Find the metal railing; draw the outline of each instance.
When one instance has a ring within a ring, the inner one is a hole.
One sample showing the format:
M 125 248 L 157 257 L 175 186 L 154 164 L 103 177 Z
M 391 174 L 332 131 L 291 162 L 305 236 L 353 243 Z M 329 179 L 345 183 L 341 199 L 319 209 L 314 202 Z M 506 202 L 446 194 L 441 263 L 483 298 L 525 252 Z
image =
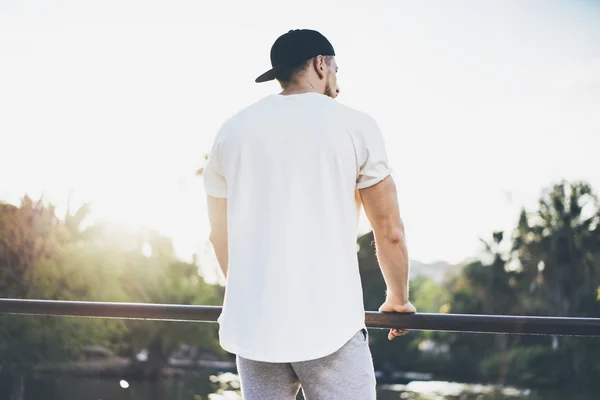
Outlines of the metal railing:
M 365 317 L 366 325 L 370 328 L 393 328 L 419 330 L 483 333 L 532 334 L 585 336 L 600 336 L 600 318 L 571 318 L 491 315 L 408 313 L 384 313 L 367 311 Z M 0 299 L 0 314 L 91 317 L 199 322 L 216 322 L 221 312 L 221 307 L 165 304 L 93 302 L 8 299 Z

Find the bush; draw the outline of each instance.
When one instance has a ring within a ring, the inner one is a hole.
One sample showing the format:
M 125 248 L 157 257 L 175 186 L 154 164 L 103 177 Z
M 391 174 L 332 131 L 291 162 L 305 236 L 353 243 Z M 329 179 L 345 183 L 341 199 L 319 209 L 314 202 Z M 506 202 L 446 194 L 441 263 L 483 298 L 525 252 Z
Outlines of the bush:
M 532 347 L 517 347 L 502 353 L 497 353 L 484 361 L 481 367 L 483 376 L 487 379 L 497 382 L 531 386 L 554 386 L 563 385 L 573 379 L 573 370 L 568 366 L 573 365 L 567 352 L 563 350 L 553 350 L 547 347 L 536 346 Z

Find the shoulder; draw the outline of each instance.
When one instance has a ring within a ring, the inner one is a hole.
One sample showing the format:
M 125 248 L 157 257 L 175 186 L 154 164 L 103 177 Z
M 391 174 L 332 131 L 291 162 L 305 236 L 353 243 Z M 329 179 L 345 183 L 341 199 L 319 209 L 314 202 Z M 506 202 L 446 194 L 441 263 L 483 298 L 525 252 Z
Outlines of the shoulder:
M 221 125 L 217 134 L 218 138 L 222 139 L 230 134 L 246 127 L 251 123 L 251 121 L 263 118 L 269 107 L 269 96 L 268 96 L 246 106 L 228 117 L 226 119 Z
M 359 131 L 365 133 L 375 130 L 378 130 L 378 126 L 375 120 L 372 116 L 367 113 L 337 102 L 340 117 L 344 120 L 345 123 L 350 129 Z
M 251 103 L 241 109 L 227 119 L 226 125 L 230 126 L 234 126 L 238 124 L 243 123 L 250 119 L 255 118 L 260 114 L 266 112 L 271 109 L 272 101 L 271 96 L 267 96 Z
M 338 102 L 338 107 L 340 111 L 341 116 L 351 122 L 361 126 L 376 124 L 375 119 L 367 113 L 356 109 L 347 105 Z

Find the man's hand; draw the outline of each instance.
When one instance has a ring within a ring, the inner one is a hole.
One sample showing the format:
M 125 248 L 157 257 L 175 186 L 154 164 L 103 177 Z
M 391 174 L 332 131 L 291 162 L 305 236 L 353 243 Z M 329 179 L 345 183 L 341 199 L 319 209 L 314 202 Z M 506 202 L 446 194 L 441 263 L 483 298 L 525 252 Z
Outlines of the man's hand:
M 410 313 L 415 313 L 416 311 L 415 307 L 409 302 L 404 303 L 396 302 L 388 298 L 386 301 L 379 309 L 380 312 L 387 312 Z M 404 335 L 409 332 L 409 330 L 403 329 L 391 329 L 388 335 L 388 339 L 391 340 L 398 336 Z

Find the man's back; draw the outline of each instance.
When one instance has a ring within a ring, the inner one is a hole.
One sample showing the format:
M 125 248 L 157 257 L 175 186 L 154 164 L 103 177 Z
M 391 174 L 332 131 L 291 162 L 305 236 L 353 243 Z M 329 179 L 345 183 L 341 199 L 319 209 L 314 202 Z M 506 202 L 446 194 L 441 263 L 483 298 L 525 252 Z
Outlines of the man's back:
M 207 193 L 215 197 L 227 197 L 227 218 L 229 254 L 227 285 L 220 335 L 222 346 L 229 351 L 253 360 L 275 362 L 292 362 L 318 358 L 333 353 L 364 326 L 364 311 L 355 245 L 359 211 L 355 190 L 374 185 L 390 174 L 380 131 L 371 118 L 320 94 L 310 92 L 296 95 L 272 95 L 245 109 L 227 121 L 217 136 L 204 176 Z
M 308 29 L 296 29 L 279 36 L 270 49 L 271 68 L 256 78 L 257 83 L 278 80 L 282 94 L 269 96 L 239 113 L 228 121 L 219 132 L 204 171 L 204 179 L 211 230 L 210 237 L 220 268 L 228 279 L 219 335 L 223 349 L 235 353 L 243 397 L 247 400 L 294 400 L 301 386 L 307 400 L 332 399 L 376 400 L 376 381 L 364 318 L 362 295 L 355 244 L 360 206 L 357 201 L 359 196 L 374 231 L 378 259 L 387 288 L 386 300 L 379 310 L 389 312 L 415 312 L 408 299 L 408 256 L 395 185 L 390 175 L 383 138 L 373 118 L 332 101 L 341 93 L 337 78 L 338 67 L 333 46 L 321 33 Z M 405 334 L 406 330 L 390 329 L 388 339 Z

